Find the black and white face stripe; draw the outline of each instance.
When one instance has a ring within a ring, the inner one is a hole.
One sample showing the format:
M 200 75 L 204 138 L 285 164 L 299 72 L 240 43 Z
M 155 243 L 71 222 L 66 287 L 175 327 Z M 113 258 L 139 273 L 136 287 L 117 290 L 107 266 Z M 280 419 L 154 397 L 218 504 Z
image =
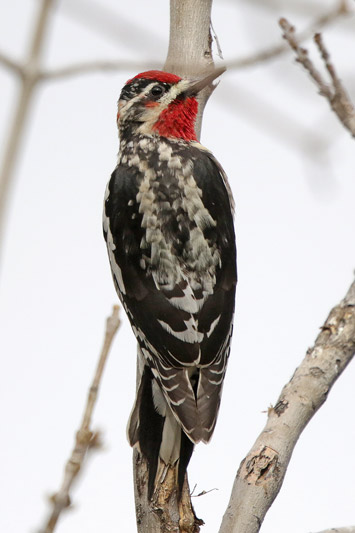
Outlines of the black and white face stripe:
M 141 78 L 143 79 L 134 80 L 122 90 L 118 104 L 118 122 L 121 138 L 125 137 L 124 131 L 127 127 L 132 133 L 132 126 L 139 123 L 140 127 L 136 129 L 135 134 L 150 134 L 154 125 L 158 120 L 162 112 L 177 98 L 181 95 L 190 83 L 186 80 L 181 80 L 176 83 L 172 84 Z
M 144 91 L 148 94 L 145 90 L 149 86 L 150 95 L 152 99 L 157 100 L 165 93 L 171 89 L 172 84 L 165 82 L 155 82 L 151 79 L 145 78 L 140 78 L 138 79 L 134 79 L 123 88 L 120 95 L 119 100 L 124 100 L 128 101 L 131 100 Z M 159 87 L 161 88 L 161 92 L 159 91 Z

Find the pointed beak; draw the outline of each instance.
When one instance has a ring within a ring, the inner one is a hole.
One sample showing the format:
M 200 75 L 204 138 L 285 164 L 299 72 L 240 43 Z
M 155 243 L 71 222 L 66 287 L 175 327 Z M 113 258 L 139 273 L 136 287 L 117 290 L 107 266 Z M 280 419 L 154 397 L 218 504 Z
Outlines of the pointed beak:
M 208 86 L 211 86 L 213 81 L 225 72 L 226 67 L 221 67 L 214 70 L 204 78 L 197 80 L 192 80 L 190 84 L 183 92 L 184 97 L 189 98 L 187 97 L 195 96 L 203 89 Z

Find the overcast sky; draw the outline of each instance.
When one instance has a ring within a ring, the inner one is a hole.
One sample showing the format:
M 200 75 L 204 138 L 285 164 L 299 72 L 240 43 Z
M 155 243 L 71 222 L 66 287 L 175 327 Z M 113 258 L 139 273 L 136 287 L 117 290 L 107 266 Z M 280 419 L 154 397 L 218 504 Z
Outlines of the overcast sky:
M 197 515 L 206 521 L 203 533 L 216 533 L 227 504 L 236 470 L 266 421 L 266 413 L 314 340 L 331 307 L 344 296 L 352 280 L 354 268 L 355 200 L 354 141 L 339 123 L 290 54 L 267 64 L 243 71 L 227 71 L 206 108 L 201 142 L 211 149 L 228 174 L 235 198 L 239 277 L 234 340 L 217 427 L 211 444 L 197 446 L 189 468 L 190 486 L 198 485 L 196 491 L 218 489 L 194 500 Z M 115 120 L 117 99 L 124 82 L 138 72 L 128 69 L 112 74 L 98 73 L 45 83 L 37 91 L 24 137 L 10 204 L 2 268 L 0 310 L 1 396 L 0 531 L 6 533 L 35 532 L 43 522 L 47 508 L 46 497 L 59 488 L 64 464 L 71 449 L 102 340 L 105 320 L 116 300 L 101 228 L 101 211 L 105 186 L 115 165 L 118 143 Z M 304 432 L 296 448 L 281 493 L 264 521 L 262 533 L 307 533 L 354 523 L 355 367 L 353 362 L 331 391 L 329 399 Z M 135 524 L 130 449 L 124 433 L 135 393 L 135 340 L 125 316 L 123 322 L 108 362 L 94 418 L 94 427 L 103 430 L 104 450 L 91 457 L 73 495 L 75 509 L 59 521 L 58 533 L 135 532 Z M 118 2 L 114 0 L 58 0 L 43 60 L 47 69 L 95 59 L 120 59 L 147 62 L 155 69 L 163 64 L 167 49 L 169 11 L 167 0 Z M 285 14 L 302 28 L 332 5 L 331 1 L 293 2 L 278 0 L 263 2 L 214 0 L 213 22 L 226 61 L 281 41 L 276 19 Z M 24 58 L 38 1 L 32 0 L 11 0 L 0 7 L 0 51 L 18 59 Z M 325 29 L 324 36 L 340 75 L 355 100 L 353 61 L 355 56 L 354 17 Z M 18 88 L 13 76 L 0 67 L 0 143 L 4 147 Z

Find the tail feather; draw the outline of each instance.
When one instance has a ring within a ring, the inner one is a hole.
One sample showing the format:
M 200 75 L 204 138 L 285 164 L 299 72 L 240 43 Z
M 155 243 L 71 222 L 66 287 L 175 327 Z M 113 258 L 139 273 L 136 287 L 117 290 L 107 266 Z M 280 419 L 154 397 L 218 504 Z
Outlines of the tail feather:
M 186 471 L 191 457 L 193 452 L 194 446 L 193 442 L 187 437 L 185 433 L 181 429 L 181 439 L 180 454 L 180 458 L 178 466 L 178 480 L 179 498 L 181 494 L 184 481 Z
M 149 367 L 144 366 L 134 407 L 131 414 L 128 426 L 128 438 L 131 446 L 137 446 L 148 462 L 148 498 L 151 499 L 158 483 L 163 480 L 167 467 L 172 465 L 176 470 L 176 480 L 178 491 L 178 497 L 180 497 L 187 467 L 193 451 L 194 445 L 181 428 L 166 401 Z

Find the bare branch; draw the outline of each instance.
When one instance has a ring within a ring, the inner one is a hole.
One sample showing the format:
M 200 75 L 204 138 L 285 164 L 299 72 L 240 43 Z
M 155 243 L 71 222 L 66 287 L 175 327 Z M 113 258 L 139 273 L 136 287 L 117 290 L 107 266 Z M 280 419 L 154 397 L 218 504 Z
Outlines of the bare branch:
M 266 62 L 288 52 L 290 46 L 286 43 L 281 43 L 269 47 L 244 57 L 233 60 L 228 63 L 228 69 L 240 69 L 254 66 L 260 63 Z M 315 27 L 318 30 L 334 22 L 341 17 L 348 15 L 353 12 L 347 2 L 343 0 L 340 0 L 337 6 L 326 13 L 320 16 L 316 19 L 302 32 L 301 31 L 298 37 L 298 41 L 301 42 L 311 37 L 314 33 Z
M 355 109 L 346 91 L 336 73 L 335 68 L 331 62 L 329 54 L 324 44 L 320 33 L 315 34 L 314 39 L 329 75 L 331 81 L 331 85 L 327 82 L 316 68 L 309 57 L 307 49 L 300 47 L 295 33 L 295 29 L 286 19 L 282 18 L 279 23 L 283 31 L 283 37 L 296 54 L 297 60 L 310 75 L 318 87 L 320 94 L 327 99 L 332 109 L 336 114 L 344 126 L 351 132 L 352 136 L 355 136 Z
M 212 55 L 212 38 L 210 33 L 212 0 L 170 0 L 170 33 L 168 53 L 164 68 L 165 71 L 171 72 L 184 77 L 195 77 L 200 74 L 203 74 L 212 69 L 214 65 Z M 198 96 L 199 108 L 195 126 L 197 137 L 200 138 L 203 112 L 208 99 L 213 91 L 213 87 L 210 86 L 201 91 Z
M 96 61 L 92 61 L 75 64 L 69 66 L 51 70 L 44 70 L 39 74 L 39 78 L 44 81 L 51 80 L 63 79 L 74 75 L 87 74 L 98 72 L 100 71 L 105 72 L 130 71 L 135 72 L 147 70 L 152 68 L 152 65 L 159 65 L 159 61 L 127 61 L 121 60 L 117 61 L 100 60 Z
M 126 61 L 122 60 L 118 61 L 101 60 L 79 63 L 56 69 L 42 71 L 39 75 L 40 80 L 50 80 L 70 77 L 76 75 L 89 74 L 101 71 L 104 72 L 115 72 L 125 70 L 137 71 L 152 68 L 152 65 L 159 65 L 160 61 L 156 58 L 149 61 Z M 228 63 L 228 69 L 240 69 L 256 65 L 256 64 L 270 60 L 289 51 L 289 46 L 286 44 L 278 44 L 262 50 L 261 50 L 243 58 L 237 58 Z M 310 37 L 314 32 L 314 28 L 320 29 L 330 24 L 342 16 L 348 15 L 352 12 L 346 1 L 341 0 L 335 8 L 317 18 L 312 24 L 299 35 L 299 40 L 302 41 Z M 221 52 L 216 35 L 214 34 L 218 49 L 218 52 L 221 58 Z M 174 64 L 170 67 L 174 70 Z
M 13 118 L 10 124 L 0 176 L 0 253 L 8 203 L 8 197 L 12 183 L 14 166 L 22 138 L 34 91 L 38 81 L 39 65 L 50 14 L 54 0 L 42 0 L 38 12 L 37 18 L 34 24 L 28 58 L 20 69 L 21 79 L 21 87 Z
M 269 508 L 279 492 L 295 445 L 304 428 L 325 401 L 332 386 L 355 354 L 355 280 L 344 299 L 331 311 L 318 336 L 313 347 L 307 351 L 305 358 L 295 372 L 291 380 L 283 389 L 276 405 L 268 410 L 268 419 L 265 427 L 252 448 L 240 465 L 234 484 L 228 507 L 225 513 L 219 533 L 257 533 Z
M 100 440 L 98 432 L 93 432 L 90 428 L 92 416 L 96 401 L 99 387 L 104 368 L 112 342 L 120 324 L 119 315 L 119 307 L 114 305 L 112 314 L 107 320 L 104 341 L 100 356 L 93 381 L 89 389 L 88 397 L 80 427 L 76 434 L 75 444 L 70 457 L 66 464 L 62 484 L 58 492 L 51 497 L 52 510 L 42 532 L 45 533 L 52 533 L 63 510 L 69 507 L 71 503 L 70 496 L 70 490 L 74 481 L 82 467 L 86 455 L 88 451 L 100 446 Z
M 95 73 L 99 71 L 108 72 L 115 72 L 123 70 L 128 70 L 137 71 L 152 68 L 152 65 L 159 65 L 160 61 L 157 58 L 150 61 L 143 62 L 135 61 L 116 61 L 100 60 L 80 63 L 56 69 L 43 71 L 40 74 L 40 79 L 44 80 L 48 80 L 64 78 L 75 75 Z M 251 67 L 255 65 L 275 58 L 289 51 L 289 46 L 285 43 L 274 45 L 244 57 L 233 60 L 228 63 L 228 69 L 239 69 Z M 299 34 L 299 41 L 301 42 L 312 36 L 315 28 L 320 29 L 334 22 L 338 19 L 343 16 L 349 15 L 352 11 L 346 1 L 341 0 L 335 8 L 320 16 L 311 23 L 309 27 Z M 221 52 L 217 37 L 213 34 L 216 41 L 219 54 L 221 58 Z
M 21 75 L 21 65 L 19 64 L 8 56 L 0 51 L 0 63 L 11 71 L 17 73 L 15 74 Z
M 308 72 L 317 85 L 319 89 L 321 94 L 329 99 L 332 95 L 332 93 L 326 82 L 323 80 L 322 76 L 315 67 L 313 63 L 309 58 L 307 49 L 300 47 L 298 40 L 296 37 L 296 32 L 295 27 L 290 24 L 285 18 L 281 18 L 279 23 L 284 33 L 283 37 L 296 54 L 297 60 Z
M 171 0 L 170 5 L 170 33 L 168 53 L 164 69 L 182 76 L 195 76 L 198 71 L 204 72 L 210 69 L 213 65 L 211 46 L 210 24 L 212 0 Z
M 331 528 L 331 529 L 324 530 L 318 533 L 355 533 L 355 526 L 350 526 L 352 527 Z
M 147 485 L 148 473 L 147 460 L 135 449 L 133 454 L 134 474 L 135 481 L 134 485 L 137 525 L 138 533 L 164 533 L 168 532 L 181 533 L 198 533 L 204 522 L 196 517 L 192 506 L 187 477 L 186 475 L 182 493 L 181 501 L 178 503 L 175 487 L 175 476 L 174 469 L 170 467 L 167 471 L 164 481 L 155 493 L 152 501 L 148 501 Z

